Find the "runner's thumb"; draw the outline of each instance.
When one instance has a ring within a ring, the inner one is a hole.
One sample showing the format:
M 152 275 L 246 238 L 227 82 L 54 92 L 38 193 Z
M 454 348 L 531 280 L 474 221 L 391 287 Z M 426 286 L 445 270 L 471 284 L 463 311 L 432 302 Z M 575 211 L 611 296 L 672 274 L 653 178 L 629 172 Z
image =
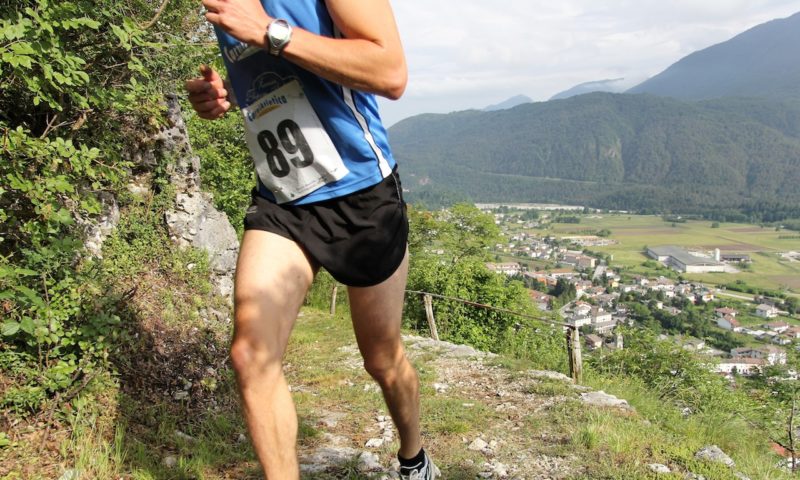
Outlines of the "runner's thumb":
M 209 66 L 205 64 L 200 66 L 200 72 L 204 79 L 209 82 L 213 82 L 218 76 L 214 70 Z

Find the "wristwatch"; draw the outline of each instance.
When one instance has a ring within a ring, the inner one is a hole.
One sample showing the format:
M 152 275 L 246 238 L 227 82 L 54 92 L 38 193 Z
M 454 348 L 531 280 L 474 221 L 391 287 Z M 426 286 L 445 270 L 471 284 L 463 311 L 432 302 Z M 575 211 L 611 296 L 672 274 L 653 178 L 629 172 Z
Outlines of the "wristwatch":
M 292 32 L 292 28 L 286 20 L 282 19 L 275 19 L 267 26 L 266 37 L 269 54 L 276 56 L 280 56 L 281 52 L 291 40 Z

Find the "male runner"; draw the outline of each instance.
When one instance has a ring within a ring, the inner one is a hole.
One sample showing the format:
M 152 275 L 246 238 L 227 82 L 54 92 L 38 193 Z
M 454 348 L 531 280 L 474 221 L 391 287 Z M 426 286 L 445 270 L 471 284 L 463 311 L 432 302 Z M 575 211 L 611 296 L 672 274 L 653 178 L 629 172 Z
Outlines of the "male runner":
M 439 473 L 422 448 L 419 423 L 419 384 L 417 374 L 406 357 L 399 333 L 408 264 L 406 247 L 408 224 L 397 171 L 378 112 L 374 94 L 397 100 L 404 91 L 407 79 L 406 64 L 389 0 L 203 0 L 207 18 L 215 27 L 233 92 L 245 118 L 247 144 L 253 157 L 258 180 L 246 217 L 235 282 L 235 324 L 231 355 L 251 439 L 268 480 L 299 479 L 296 412 L 282 371 L 282 358 L 299 309 L 319 267 L 323 267 L 348 288 L 354 329 L 366 370 L 379 384 L 400 437 L 401 478 L 432 479 Z M 190 102 L 201 118 L 219 119 L 231 106 L 229 93 L 217 72 L 203 66 L 202 77 L 187 81 Z

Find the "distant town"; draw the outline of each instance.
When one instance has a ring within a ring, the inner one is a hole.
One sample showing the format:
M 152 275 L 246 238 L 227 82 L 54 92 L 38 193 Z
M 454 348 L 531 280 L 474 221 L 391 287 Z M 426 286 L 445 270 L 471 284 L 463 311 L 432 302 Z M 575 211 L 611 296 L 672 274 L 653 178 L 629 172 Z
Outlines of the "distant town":
M 624 340 L 617 332 L 620 325 L 635 326 L 642 316 L 652 315 L 667 321 L 682 314 L 682 308 L 701 306 L 705 321 L 715 329 L 716 337 L 731 339 L 744 346 L 722 349 L 707 340 L 679 334 L 662 334 L 661 338 L 672 340 L 687 349 L 709 357 L 709 368 L 723 375 L 759 375 L 766 366 L 787 364 L 787 348 L 800 349 L 800 319 L 783 300 L 760 295 L 742 295 L 717 286 L 682 278 L 682 274 L 720 273 L 735 274 L 748 268 L 755 261 L 749 253 L 723 252 L 718 248 L 704 251 L 669 244 L 648 246 L 640 251 L 641 262 L 657 262 L 656 268 L 662 275 L 631 274 L 627 269 L 616 266 L 612 255 L 599 253 L 595 248 L 612 246 L 619 243 L 604 231 L 599 235 L 559 235 L 539 231 L 556 215 L 573 214 L 580 207 L 574 207 L 555 213 L 544 210 L 541 206 L 510 209 L 501 205 L 479 205 L 492 215 L 505 233 L 506 242 L 495 247 L 498 261 L 486 264 L 489 270 L 522 280 L 529 289 L 530 298 L 539 309 L 556 313 L 565 321 L 581 329 L 586 347 L 589 351 L 624 348 Z M 797 252 L 790 251 L 781 253 L 783 260 L 798 261 Z M 538 216 L 523 213 L 531 209 L 540 210 Z

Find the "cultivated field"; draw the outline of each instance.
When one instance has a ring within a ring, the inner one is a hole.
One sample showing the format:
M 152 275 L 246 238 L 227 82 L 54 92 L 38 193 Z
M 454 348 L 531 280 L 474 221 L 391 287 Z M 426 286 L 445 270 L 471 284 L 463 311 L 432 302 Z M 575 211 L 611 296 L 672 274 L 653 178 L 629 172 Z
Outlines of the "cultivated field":
M 639 267 L 648 259 L 643 253 L 646 246 L 674 245 L 710 251 L 717 247 L 724 253 L 744 253 L 750 255 L 753 261 L 750 269 L 736 274 L 721 273 L 709 274 L 686 274 L 684 278 L 716 284 L 724 284 L 739 280 L 756 287 L 774 289 L 789 289 L 792 293 L 800 294 L 800 262 L 784 260 L 777 254 L 789 251 L 800 251 L 800 241 L 790 232 L 744 224 L 720 223 L 718 228 L 712 228 L 711 221 L 689 221 L 685 223 L 672 223 L 664 220 L 659 216 L 649 216 L 618 214 L 581 215 L 581 224 L 553 224 L 550 231 L 561 235 L 584 234 L 589 230 L 607 229 L 611 231 L 610 237 L 620 243 L 606 247 L 591 247 L 592 250 L 613 254 L 612 265 L 620 265 L 628 267 Z

